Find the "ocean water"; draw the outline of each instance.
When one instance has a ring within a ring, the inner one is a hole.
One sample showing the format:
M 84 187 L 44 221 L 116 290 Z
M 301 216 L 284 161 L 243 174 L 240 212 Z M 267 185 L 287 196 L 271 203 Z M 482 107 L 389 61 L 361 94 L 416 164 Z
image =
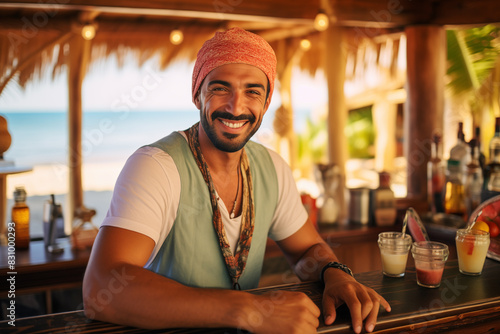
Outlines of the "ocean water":
M 152 142 L 174 131 L 186 128 L 197 121 L 199 117 L 197 110 L 192 111 L 144 112 L 137 111 L 124 113 L 116 112 L 87 112 L 83 113 L 82 136 L 82 154 L 84 162 L 103 163 L 126 159 L 136 149 L 141 146 Z M 7 119 L 9 132 L 12 138 L 12 145 L 3 157 L 8 160 L 14 160 L 17 165 L 27 165 L 31 166 L 47 164 L 66 164 L 69 152 L 68 143 L 68 118 L 66 112 L 3 112 L 2 115 Z
M 143 145 L 151 143 L 169 134 L 173 131 L 186 129 L 199 120 L 199 112 L 194 109 L 190 111 L 167 111 L 163 112 L 153 111 L 111 112 L 84 112 L 82 130 L 82 149 L 83 163 L 101 163 L 123 161 L 138 148 Z M 32 111 L 20 112 L 6 112 L 0 111 L 0 115 L 6 118 L 12 139 L 11 147 L 4 155 L 5 159 L 15 161 L 15 165 L 25 165 L 32 166 L 48 164 L 67 164 L 69 151 L 68 144 L 68 118 L 66 112 L 36 112 Z M 254 139 L 267 138 L 272 131 L 272 113 L 267 113 L 264 118 L 261 128 Z M 298 123 L 302 122 L 299 116 Z

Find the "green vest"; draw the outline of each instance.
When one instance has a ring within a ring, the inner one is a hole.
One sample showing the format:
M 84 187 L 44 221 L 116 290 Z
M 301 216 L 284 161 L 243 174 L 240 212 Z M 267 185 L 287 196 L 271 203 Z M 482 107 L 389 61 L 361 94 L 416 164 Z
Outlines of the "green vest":
M 213 215 L 208 188 L 186 140 L 179 133 L 175 132 L 151 145 L 161 149 L 172 157 L 180 176 L 181 185 L 180 200 L 175 221 L 171 230 L 148 269 L 162 275 L 189 286 L 219 288 L 233 288 L 220 248 L 217 235 L 212 222 Z M 265 147 L 256 143 L 249 141 L 245 147 L 249 162 L 253 183 L 255 214 L 254 232 L 246 266 L 239 280 L 242 289 L 248 289 L 257 287 L 259 282 L 268 234 L 278 199 L 278 182 L 275 168 L 271 158 Z

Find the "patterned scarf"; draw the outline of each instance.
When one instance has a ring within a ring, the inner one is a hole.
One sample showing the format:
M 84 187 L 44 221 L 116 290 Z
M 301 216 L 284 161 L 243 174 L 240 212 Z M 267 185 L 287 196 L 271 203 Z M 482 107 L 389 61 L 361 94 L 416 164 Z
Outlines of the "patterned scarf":
M 189 145 L 198 166 L 208 187 L 213 211 L 213 224 L 219 240 L 221 251 L 225 261 L 228 272 L 232 280 L 233 285 L 233 289 L 241 289 L 238 281 L 245 267 L 251 244 L 254 227 L 254 211 L 253 188 L 248 159 L 244 148 L 242 154 L 240 162 L 240 168 L 242 175 L 243 192 L 241 229 L 236 251 L 234 257 L 226 235 L 218 205 L 217 196 L 208 166 L 201 151 L 198 135 L 199 121 L 188 130 L 188 139 Z

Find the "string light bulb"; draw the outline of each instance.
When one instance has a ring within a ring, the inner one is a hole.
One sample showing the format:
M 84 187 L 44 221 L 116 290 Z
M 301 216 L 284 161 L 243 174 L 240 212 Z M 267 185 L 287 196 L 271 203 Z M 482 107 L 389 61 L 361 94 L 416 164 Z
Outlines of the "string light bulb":
M 86 40 L 91 40 L 95 37 L 96 31 L 96 29 L 94 25 L 90 24 L 87 24 L 83 26 L 81 32 L 82 37 Z
M 311 48 L 311 44 L 310 40 L 305 38 L 300 41 L 300 47 L 303 51 L 307 51 Z
M 328 28 L 329 24 L 329 18 L 324 12 L 320 11 L 316 16 L 314 20 L 314 28 L 318 31 L 324 31 Z
M 177 29 L 174 29 L 170 34 L 170 42 L 174 45 L 178 45 L 182 43 L 184 38 L 182 31 Z

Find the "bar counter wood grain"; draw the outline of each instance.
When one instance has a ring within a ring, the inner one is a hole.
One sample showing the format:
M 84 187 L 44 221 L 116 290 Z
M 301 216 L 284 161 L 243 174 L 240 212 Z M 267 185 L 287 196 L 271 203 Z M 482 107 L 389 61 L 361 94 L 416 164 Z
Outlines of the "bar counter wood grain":
M 375 333 L 431 333 L 455 331 L 462 333 L 491 333 L 500 331 L 500 263 L 487 258 L 482 275 L 473 277 L 459 274 L 457 260 L 448 261 L 444 272 L 441 286 L 433 290 L 417 286 L 414 267 L 408 268 L 404 278 L 385 278 L 379 270 L 355 275 L 357 280 L 373 288 L 388 300 L 392 308 L 390 313 L 381 311 Z M 84 316 L 82 311 L 76 311 L 29 318 L 17 319 L 13 328 L 5 321 L 0 323 L 0 333 L 107 333 L 243 333 L 237 329 L 183 329 L 145 330 L 117 325 L 88 319 Z M 321 305 L 322 295 L 322 288 L 319 282 L 303 282 L 305 283 L 289 284 L 252 290 L 252 293 L 260 294 L 268 292 L 274 293 L 278 303 L 280 291 L 301 291 L 307 294 L 317 305 Z M 337 321 L 331 326 L 326 326 L 321 322 L 318 333 L 352 333 L 348 309 L 344 306 L 338 309 Z M 259 316 L 265 317 L 272 316 L 272 307 L 267 305 Z

